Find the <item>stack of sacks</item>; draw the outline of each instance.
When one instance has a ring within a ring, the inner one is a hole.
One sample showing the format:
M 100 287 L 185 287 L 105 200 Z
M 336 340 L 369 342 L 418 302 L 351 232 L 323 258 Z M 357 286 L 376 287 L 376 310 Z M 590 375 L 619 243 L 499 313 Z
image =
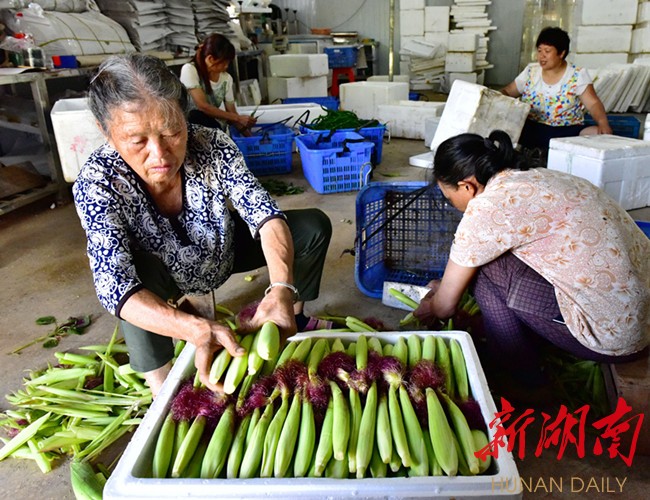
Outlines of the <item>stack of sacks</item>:
M 631 47 L 631 57 L 635 59 L 641 57 L 650 56 L 650 0 L 640 0 L 638 6 L 636 22 L 632 30 Z
M 268 92 L 268 98 L 270 103 L 288 98 L 299 97 L 327 97 L 327 76 L 329 71 L 327 54 L 285 54 L 283 55 L 273 55 L 269 57 L 269 62 L 271 77 L 267 78 Z
M 580 67 L 593 68 L 599 68 L 614 63 L 627 63 L 631 46 L 632 28 L 637 18 L 638 0 L 576 0 L 573 17 L 573 28 L 570 33 L 571 41 L 571 49 L 568 59 Z
M 167 14 L 165 10 L 165 4 L 163 0 L 138 1 L 130 0 L 97 0 L 97 4 L 102 13 L 120 24 L 126 30 L 132 43 L 137 50 L 142 52 L 151 51 L 160 51 L 168 49 L 166 38 L 171 32 L 169 27 Z
M 16 25 L 16 10 L 8 9 L 0 9 L 3 23 L 13 32 L 25 32 L 33 35 L 35 43 L 45 51 L 47 57 L 59 55 L 90 56 L 131 52 L 135 50 L 125 29 L 108 17 L 100 13 L 94 3 L 88 3 L 94 10 L 86 10 L 86 2 L 71 0 L 60 4 L 52 0 L 43 0 L 42 5 L 30 3 L 28 8 L 19 10 L 22 14 L 20 27 Z
M 450 12 L 453 23 L 449 39 L 447 60 L 445 71 L 447 73 L 446 86 L 450 88 L 454 80 L 459 79 L 473 83 L 483 84 L 484 70 L 494 67 L 487 60 L 489 32 L 497 29 L 491 23 L 486 10 L 487 6 L 492 2 L 488 0 L 455 0 Z M 476 48 L 474 49 L 473 37 L 476 37 Z M 452 40 L 453 35 L 458 35 L 457 40 Z M 472 64 L 472 55 L 474 60 Z
M 198 42 L 197 35 L 201 38 L 213 33 L 218 33 L 227 37 L 238 50 L 240 48 L 237 36 L 229 21 L 229 15 L 226 8 L 231 3 L 227 0 L 164 0 L 169 21 L 169 25 L 172 33 L 168 37 L 168 42 L 170 49 L 178 53 L 193 55 Z

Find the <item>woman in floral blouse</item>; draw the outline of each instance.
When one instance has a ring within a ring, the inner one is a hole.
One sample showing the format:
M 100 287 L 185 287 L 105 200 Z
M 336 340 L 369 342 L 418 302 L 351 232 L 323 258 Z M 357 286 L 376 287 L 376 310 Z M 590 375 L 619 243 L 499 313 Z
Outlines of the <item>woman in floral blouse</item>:
M 511 97 L 521 97 L 522 101 L 531 104 L 531 109 L 519 141 L 524 147 L 547 149 L 551 138 L 596 134 L 608 134 L 612 133 L 603 104 L 597 96 L 590 77 L 586 70 L 567 62 L 566 58 L 569 52 L 570 40 L 566 32 L 556 27 L 547 27 L 541 31 L 536 42 L 538 64 L 529 64 L 515 80 L 500 91 Z M 588 127 L 584 125 L 585 107 L 598 125 Z
M 207 380 L 214 352 L 224 348 L 236 356 L 244 354 L 228 327 L 173 306 L 185 294 L 204 294 L 222 285 L 231 274 L 268 265 L 270 284 L 248 328 L 254 331 L 265 321 L 275 321 L 284 336 L 292 335 L 304 321 L 303 302 L 317 298 L 324 261 L 331 235 L 331 223 L 323 211 L 312 209 L 283 212 L 247 168 L 241 153 L 227 135 L 221 131 L 187 123 L 188 94 L 178 78 L 158 58 L 136 54 L 111 57 L 104 61 L 89 86 L 90 107 L 108 141 L 89 157 L 73 187 L 76 208 L 87 237 L 87 250 L 98 298 L 108 311 L 121 319 L 133 369 L 142 372 L 156 395 L 169 370 L 173 351 L 172 338 L 182 339 L 196 345 L 195 363 L 203 383 L 215 390 L 220 389 Z
M 487 139 L 475 134 L 462 134 L 441 143 L 434 157 L 434 178 L 452 205 L 464 213 L 456 232 L 447 267 L 440 282 L 432 284 L 433 289 L 414 314 L 424 322 L 452 316 L 464 291 L 471 285 L 482 312 L 488 344 L 502 367 L 515 369 L 519 379 L 540 382 L 537 343 L 539 336 L 581 358 L 604 362 L 624 361 L 634 357 L 648 345 L 650 332 L 650 241 L 621 207 L 601 190 L 586 180 L 557 171 L 540 168 L 528 169 L 514 150 L 509 136 L 501 131 L 493 131 Z

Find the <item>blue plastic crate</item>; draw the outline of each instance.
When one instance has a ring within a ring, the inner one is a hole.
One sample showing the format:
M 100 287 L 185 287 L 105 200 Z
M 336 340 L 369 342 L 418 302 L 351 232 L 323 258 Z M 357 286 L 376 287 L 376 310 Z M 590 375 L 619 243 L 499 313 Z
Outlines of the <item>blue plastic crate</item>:
M 337 132 L 328 140 L 318 134 L 309 134 L 295 137 L 301 159 L 305 177 L 313 188 L 320 194 L 324 194 L 357 190 L 367 184 L 372 168 L 370 157 L 373 144 L 365 140 L 361 135 L 351 132 Z
M 636 223 L 648 238 L 650 238 L 650 222 L 644 221 L 638 221 L 637 219 Z
M 248 167 L 254 174 L 259 176 L 289 173 L 291 172 L 294 133 L 288 126 L 277 124 L 263 125 L 252 128 L 252 137 L 244 136 L 232 126 L 230 130 L 231 137 L 241 151 Z
M 439 279 L 444 272 L 455 231 L 463 214 L 448 203 L 437 186 L 424 182 L 372 182 L 357 194 L 356 208 L 355 282 L 360 290 L 370 297 L 381 298 L 384 280 L 425 286 L 431 279 Z
M 614 135 L 638 139 L 640 138 L 640 133 L 641 123 L 635 116 L 629 116 L 613 114 L 608 114 L 607 118 Z M 589 126 L 596 125 L 596 123 L 590 115 L 586 113 L 584 123 Z
M 382 124 L 374 127 L 364 127 L 360 129 L 339 129 L 335 131 L 329 130 L 318 130 L 309 128 L 309 125 L 303 125 L 299 128 L 301 133 L 331 134 L 334 132 L 356 132 L 366 139 L 373 143 L 374 147 L 371 156 L 371 163 L 376 166 L 381 163 L 383 148 L 383 140 L 386 128 L 386 126 Z
M 304 103 L 315 103 L 320 105 L 325 108 L 335 111 L 339 109 L 339 101 L 336 97 L 330 96 L 325 96 L 321 97 L 300 97 L 286 98 L 282 100 L 283 104 Z
M 324 50 L 328 57 L 328 68 L 338 68 L 355 67 L 357 63 L 358 46 L 333 46 L 331 47 L 325 47 Z

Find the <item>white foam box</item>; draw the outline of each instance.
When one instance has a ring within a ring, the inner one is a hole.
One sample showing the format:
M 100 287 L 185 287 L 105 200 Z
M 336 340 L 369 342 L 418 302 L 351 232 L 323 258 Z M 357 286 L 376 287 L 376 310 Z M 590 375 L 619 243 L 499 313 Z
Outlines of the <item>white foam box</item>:
M 426 147 L 430 148 L 432 142 L 436 132 L 438 126 L 440 121 L 440 117 L 426 117 L 424 123 L 425 130 L 424 135 L 424 142 Z
M 476 33 L 450 33 L 448 39 L 448 51 L 453 52 L 475 52 L 479 47 L 479 35 Z
M 622 52 L 620 53 L 569 53 L 567 59 L 569 60 L 579 67 L 590 69 L 604 68 L 610 64 L 626 64 L 628 60 L 628 52 Z
M 318 76 L 316 77 L 268 77 L 267 80 L 269 102 L 273 103 L 275 101 L 290 97 L 311 97 L 324 96 L 328 94 L 327 85 L 327 76 Z
M 408 10 L 425 9 L 425 0 L 399 0 L 399 5 L 400 11 Z
M 59 99 L 54 103 L 50 115 L 58 153 L 60 158 L 62 170 L 65 181 L 71 183 L 75 181 L 82 167 L 92 152 L 103 144 L 106 140 L 97 123 L 89 107 L 87 98 L 74 98 L 72 99 Z
M 400 36 L 415 36 L 424 37 L 424 8 L 416 10 L 401 10 L 399 14 L 400 18 Z
M 628 25 L 586 26 L 577 26 L 572 38 L 572 48 L 575 52 L 588 53 L 615 53 L 628 52 L 630 48 L 632 33 L 632 24 Z
M 636 26 L 632 31 L 631 47 L 630 52 L 635 53 L 650 53 L 650 21 Z
M 642 140 L 610 135 L 593 135 L 554 139 L 550 140 L 547 167 L 551 169 L 568 173 L 588 180 L 603 190 L 626 210 L 650 206 L 650 143 Z
M 638 8 L 636 23 L 650 22 L 650 1 L 640 1 Z
M 573 22 L 577 25 L 607 25 L 632 24 L 636 23 L 638 0 L 577 0 L 575 4 Z
M 255 114 L 258 124 L 265 124 L 283 122 L 289 127 L 297 130 L 300 121 L 309 122 L 318 117 L 327 113 L 320 104 L 314 103 L 294 103 L 290 104 L 275 104 L 255 106 L 237 106 L 238 114 L 247 115 Z
M 500 129 L 508 133 L 513 143 L 517 142 L 530 109 L 530 105 L 519 100 L 505 96 L 499 92 L 480 85 L 456 79 L 452 86 L 435 135 L 430 148 L 434 150 L 445 140 L 461 133 L 470 132 L 485 136 L 495 129 Z
M 270 70 L 272 76 L 281 77 L 313 77 L 327 75 L 329 70 L 327 54 L 284 54 L 280 55 L 273 55 L 269 57 Z
M 458 79 L 468 82 L 473 83 L 478 83 L 478 72 L 451 72 L 448 74 L 449 84 L 453 86 L 453 82 Z
M 338 500 L 353 497 L 361 499 L 382 498 L 478 498 L 513 499 L 522 497 L 517 467 L 511 453 L 504 447 L 499 449 L 498 457 L 493 457 L 493 464 L 486 474 L 468 477 L 460 476 L 399 477 L 354 479 L 298 478 L 206 479 L 151 479 L 151 466 L 156 440 L 172 401 L 182 382 L 194 375 L 194 347 L 189 343 L 179 357 L 166 381 L 135 432 L 105 486 L 103 494 L 105 500 L 131 499 L 136 500 L 192 498 L 197 499 L 286 499 L 290 498 Z M 416 334 L 421 337 L 434 334 L 448 341 L 453 338 L 459 342 L 466 360 L 468 380 L 472 395 L 478 403 L 486 423 L 489 440 L 493 440 L 495 430 L 488 427 L 495 416 L 497 409 L 491 394 L 473 342 L 469 334 L 460 331 L 418 332 L 381 332 L 373 335 L 383 341 L 394 343 L 397 338 Z M 345 344 L 358 340 L 358 333 L 341 333 L 336 335 Z M 316 335 L 298 334 L 289 341 L 303 340 L 307 335 L 316 340 Z
M 476 70 L 476 52 L 447 52 L 445 59 L 445 72 L 470 72 Z
M 376 119 L 385 124 L 390 133 L 390 137 L 395 137 L 411 139 L 425 139 L 425 120 L 428 118 L 439 118 L 445 105 L 445 102 L 410 101 L 408 100 L 392 104 L 387 104 L 379 105 L 377 110 Z
M 405 100 L 408 100 L 409 88 L 409 84 L 404 82 L 389 82 L 366 81 L 341 84 L 339 88 L 340 109 L 352 111 L 357 114 L 359 118 L 366 119 L 374 119 L 379 105 L 392 103 Z
M 424 32 L 449 32 L 450 6 L 426 6 L 424 9 L 425 20 L 424 18 Z

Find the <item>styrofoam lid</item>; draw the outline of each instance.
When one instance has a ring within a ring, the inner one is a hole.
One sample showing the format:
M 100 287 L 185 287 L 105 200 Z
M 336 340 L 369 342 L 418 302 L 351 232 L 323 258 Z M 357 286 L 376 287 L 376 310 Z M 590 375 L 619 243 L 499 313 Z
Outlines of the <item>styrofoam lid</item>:
M 604 160 L 608 159 L 625 158 L 644 156 L 650 156 L 650 142 L 637 139 L 630 138 L 612 135 L 590 135 L 588 136 L 578 136 L 572 137 L 551 139 L 549 145 L 550 149 L 565 151 L 581 156 Z

